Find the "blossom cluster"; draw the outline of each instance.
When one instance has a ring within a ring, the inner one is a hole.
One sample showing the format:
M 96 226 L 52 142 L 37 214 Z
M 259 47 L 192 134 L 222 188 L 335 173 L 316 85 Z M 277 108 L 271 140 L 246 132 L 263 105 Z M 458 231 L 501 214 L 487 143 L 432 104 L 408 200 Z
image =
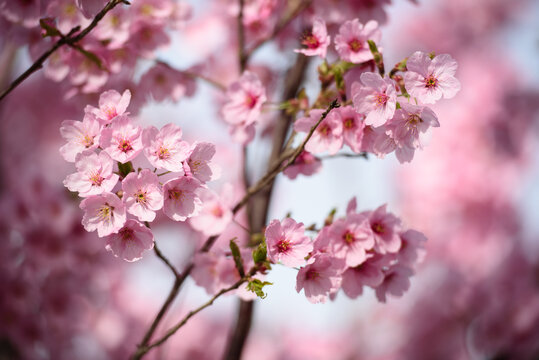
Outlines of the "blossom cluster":
M 372 211 L 357 212 L 355 198 L 349 202 L 346 215 L 324 226 L 313 240 L 305 234 L 305 226 L 288 217 L 282 221 L 274 220 L 267 226 L 265 233 L 268 256 L 271 261 L 291 267 L 303 266 L 298 270 L 296 289 L 299 293 L 303 289 L 308 300 L 313 303 L 324 302 L 329 298 L 333 299 L 341 288 L 349 298 L 356 298 L 363 293 L 363 286 L 374 288 L 379 301 L 385 302 L 387 294 L 400 297 L 410 286 L 409 278 L 414 274 L 414 266 L 423 260 L 425 236 L 416 230 L 404 228 L 400 219 L 386 209 L 385 204 Z
M 203 141 L 190 144 L 182 139 L 182 129 L 175 124 L 167 124 L 159 130 L 152 126 L 143 128 L 135 124 L 126 111 L 132 96 L 128 89 L 121 94 L 112 89 L 101 94 L 98 107 L 87 105 L 83 121 L 66 120 L 62 124 L 61 133 L 67 143 L 59 150 L 66 161 L 75 163 L 76 172 L 66 177 L 64 184 L 70 191 L 77 192 L 83 199 L 79 207 L 84 211 L 82 222 L 87 232 L 97 231 L 98 237 L 106 237 L 107 249 L 128 261 L 140 260 L 143 251 L 153 247 L 153 235 L 147 224 L 155 219 L 158 211 L 162 209 L 164 214 L 174 221 L 184 221 L 199 214 L 202 210 L 205 185 L 214 175 L 210 162 L 215 153 L 215 145 Z M 132 162 L 142 154 L 153 167 L 153 171 L 148 168 L 140 168 L 134 171 Z M 169 180 L 163 183 L 158 180 L 160 175 L 169 175 Z M 157 170 L 166 170 L 161 174 L 156 174 Z

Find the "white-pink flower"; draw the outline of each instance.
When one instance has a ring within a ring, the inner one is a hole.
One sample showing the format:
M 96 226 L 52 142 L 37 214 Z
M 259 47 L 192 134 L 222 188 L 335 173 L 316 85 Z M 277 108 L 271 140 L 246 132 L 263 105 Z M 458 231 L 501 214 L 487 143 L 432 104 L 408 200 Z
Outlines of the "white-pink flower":
M 151 230 L 136 220 L 129 219 L 121 229 L 116 233 L 108 235 L 106 241 L 106 249 L 114 254 L 113 255 L 129 262 L 133 262 L 142 258 L 142 253 L 147 250 L 151 250 L 154 245 L 154 237 Z
M 82 121 L 67 120 L 63 121 L 60 130 L 62 137 L 68 142 L 60 148 L 60 152 L 66 161 L 70 162 L 74 162 L 78 154 L 85 152 L 89 152 L 97 148 L 99 144 L 99 139 L 101 130 L 101 126 L 93 114 L 86 113 Z
M 162 168 L 174 172 L 179 172 L 183 171 L 183 167 L 182 162 L 189 156 L 190 147 L 188 143 L 181 140 L 182 134 L 181 128 L 171 123 L 166 125 L 159 130 L 152 126 L 145 129 L 142 134 L 142 143 L 144 146 L 144 154 L 151 164 L 157 168 Z
M 126 209 L 124 204 L 114 193 L 103 193 L 103 194 L 87 197 L 81 202 L 80 207 L 84 212 L 82 223 L 86 231 L 91 232 L 97 230 L 98 236 L 103 237 L 117 232 L 122 228 L 126 221 Z
M 141 137 L 141 128 L 132 124 L 128 116 L 124 115 L 117 116 L 110 126 L 102 130 L 101 134 L 100 145 L 113 159 L 122 163 L 125 163 L 133 159 L 142 151 L 143 147 Z
M 443 97 L 447 99 L 454 97 L 460 89 L 460 82 L 454 77 L 457 67 L 457 63 L 449 54 L 436 55 L 432 60 L 429 55 L 422 52 L 418 51 L 408 58 L 406 65 L 407 71 L 404 75 L 404 81 L 405 87 L 408 93 L 423 103 L 432 104 Z
M 356 83 L 352 83 L 352 98 L 355 110 L 359 113 L 366 114 L 365 123 L 367 125 L 380 126 L 384 124 L 393 117 L 396 107 L 396 95 L 395 82 L 391 79 L 387 77 L 382 78 L 379 74 L 371 72 L 361 74 L 360 79 L 362 84 Z
M 385 272 L 385 276 L 383 281 L 376 289 L 376 296 L 379 301 L 385 303 L 386 301 L 386 295 L 390 294 L 396 297 L 400 297 L 409 289 L 410 285 L 410 278 L 414 273 L 412 269 L 408 267 L 401 265 L 397 264 L 389 268 L 389 270 Z
M 406 103 L 401 103 L 401 108 L 395 111 L 395 115 L 387 124 L 387 128 L 386 133 L 392 137 L 397 144 L 401 144 L 411 148 L 420 148 L 421 146 L 419 137 L 420 133 L 424 133 L 431 127 L 440 127 L 436 114 L 430 108 L 423 106 L 418 106 Z
M 163 186 L 164 198 L 164 205 L 163 210 L 166 215 L 173 220 L 178 221 L 184 221 L 188 218 L 197 215 L 200 211 L 202 204 L 199 194 L 202 184 L 196 178 L 185 176 L 184 176 L 167 181 Z
M 363 26 L 358 19 L 355 19 L 350 21 L 346 21 L 339 29 L 339 33 L 335 38 L 335 47 L 339 55 L 342 60 L 354 63 L 362 63 L 373 59 L 373 55 L 370 50 L 367 40 L 371 40 L 378 44 L 381 39 L 381 32 L 376 21 L 372 20 L 368 22 Z
M 231 195 L 233 194 L 233 190 L 231 184 L 226 184 L 220 196 L 214 192 L 208 189 L 202 189 L 200 192 L 200 198 L 203 204 L 200 212 L 197 216 L 191 217 L 189 221 L 191 226 L 196 230 L 201 232 L 207 236 L 211 236 L 221 234 L 232 220 L 233 216 L 231 209 L 232 203 Z
M 367 215 L 374 240 L 374 247 L 375 251 L 381 254 L 392 253 L 398 252 L 401 246 L 401 240 L 399 234 L 401 223 L 400 219 L 391 213 L 387 212 L 387 205 L 384 204 L 372 212 L 368 212 L 360 213 Z
M 326 58 L 327 49 L 330 44 L 330 37 L 327 32 L 326 24 L 324 20 L 320 18 L 315 18 L 313 22 L 313 26 L 311 32 L 304 35 L 302 39 L 301 44 L 306 47 L 302 49 L 297 49 L 293 51 L 301 53 L 307 56 L 314 56 L 318 55 L 322 58 Z
M 300 269 L 297 275 L 296 291 L 299 293 L 304 288 L 305 295 L 310 303 L 324 303 L 327 299 L 330 293 L 337 291 L 341 283 L 341 278 L 339 275 L 340 264 L 335 264 L 333 260 L 328 256 L 322 255 L 318 257 L 311 263 Z
M 344 219 L 337 219 L 331 226 L 331 235 L 332 239 L 330 247 L 334 256 L 344 259 L 347 266 L 352 267 L 359 265 L 368 259 L 367 251 L 373 248 L 374 242 L 366 216 L 361 214 L 353 214 Z
M 99 155 L 95 153 L 88 155 L 81 154 L 77 158 L 76 164 L 77 172 L 66 177 L 64 184 L 69 190 L 79 192 L 79 196 L 84 197 L 90 196 L 112 191 L 120 176 L 113 174 L 113 160 L 107 153 L 102 151 Z
M 255 122 L 260 115 L 262 105 L 266 100 L 266 91 L 257 75 L 246 70 L 239 79 L 230 84 L 226 92 L 226 102 L 222 109 L 222 115 L 226 122 L 233 125 L 240 125 L 247 126 Z
M 164 203 L 163 192 L 157 175 L 148 169 L 144 169 L 139 173 L 129 173 L 122 182 L 123 198 L 129 213 L 135 216 L 141 221 L 153 221 L 156 215 L 156 211 L 162 208 Z
M 131 92 L 128 90 L 126 90 L 121 94 L 114 90 L 109 90 L 104 92 L 100 95 L 99 102 L 99 108 L 94 107 L 89 105 L 85 108 L 85 113 L 91 113 L 104 124 L 108 124 L 117 116 L 124 114 L 130 102 L 131 96 Z
M 293 180 L 300 174 L 308 176 L 317 173 L 321 169 L 322 165 L 321 161 L 316 157 L 310 153 L 306 151 L 302 151 L 296 159 L 293 164 L 286 168 L 283 172 L 284 175 Z
M 214 144 L 203 142 L 193 144 L 192 149 L 187 159 L 184 164 L 184 170 L 186 174 L 194 177 L 204 183 L 214 179 L 215 175 L 210 163 L 216 151 Z
M 348 268 L 342 275 L 342 283 L 341 285 L 344 292 L 347 296 L 353 299 L 362 294 L 363 290 L 363 286 L 368 286 L 372 288 L 375 288 L 383 282 L 384 278 L 383 267 L 386 263 L 385 259 L 375 256 L 370 258 L 365 262 L 356 267 Z
M 340 113 L 340 117 L 342 121 L 343 127 L 343 137 L 344 143 L 348 145 L 354 152 L 359 153 L 361 150 L 361 145 L 363 137 L 363 130 L 365 126 L 364 121 L 365 116 L 356 112 L 353 107 L 349 106 L 345 106 L 336 109 L 336 111 Z
M 305 150 L 316 154 L 326 151 L 333 155 L 341 149 L 343 144 L 343 136 L 342 138 L 343 126 L 342 121 L 338 112 L 333 109 L 320 123 L 315 130 L 313 134 L 305 146 Z M 310 112 L 308 117 L 304 117 L 297 120 L 294 125 L 294 129 L 298 132 L 303 132 L 308 133 L 311 129 L 320 119 L 324 111 L 321 109 L 313 109 Z
M 298 266 L 304 264 L 305 258 L 313 249 L 313 244 L 310 238 L 305 235 L 303 223 L 297 223 L 291 218 L 286 218 L 281 222 L 278 220 L 272 220 L 266 229 L 265 233 L 267 248 L 268 258 L 275 263 L 281 262 L 283 265 L 291 267 Z

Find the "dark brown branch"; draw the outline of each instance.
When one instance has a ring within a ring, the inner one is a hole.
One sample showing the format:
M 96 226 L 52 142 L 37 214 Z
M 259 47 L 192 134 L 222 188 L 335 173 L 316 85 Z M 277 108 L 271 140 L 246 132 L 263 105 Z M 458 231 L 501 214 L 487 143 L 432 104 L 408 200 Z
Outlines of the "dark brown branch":
M 175 278 L 177 278 L 180 276 L 178 271 L 177 270 L 164 255 L 157 246 L 157 245 L 154 241 L 154 251 L 156 254 L 174 274 Z
M 45 52 L 22 74 L 11 83 L 8 88 L 3 91 L 0 96 L 0 102 L 13 90 L 32 74 L 42 68 L 44 63 L 56 50 L 65 45 L 74 46 L 96 27 L 100 20 L 110 11 L 120 3 L 130 4 L 125 0 L 110 0 L 101 11 L 97 14 L 89 25 L 79 33 L 76 33 L 80 30 L 80 26 L 73 28 L 67 35 L 60 38 L 50 49 Z

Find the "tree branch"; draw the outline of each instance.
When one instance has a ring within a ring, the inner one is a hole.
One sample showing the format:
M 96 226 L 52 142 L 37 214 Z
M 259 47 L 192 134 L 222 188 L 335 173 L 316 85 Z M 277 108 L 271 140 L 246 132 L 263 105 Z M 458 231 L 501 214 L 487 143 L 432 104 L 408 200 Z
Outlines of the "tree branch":
M 77 33 L 80 29 L 80 25 L 74 28 L 65 36 L 60 38 L 50 49 L 45 52 L 22 74 L 13 81 L 0 95 L 0 102 L 13 90 L 32 74 L 42 68 L 44 63 L 56 50 L 65 45 L 73 46 L 82 39 L 96 27 L 99 22 L 105 15 L 119 4 L 122 3 L 129 4 L 129 2 L 125 0 L 110 0 L 101 11 L 97 14 L 89 25 L 79 33 Z

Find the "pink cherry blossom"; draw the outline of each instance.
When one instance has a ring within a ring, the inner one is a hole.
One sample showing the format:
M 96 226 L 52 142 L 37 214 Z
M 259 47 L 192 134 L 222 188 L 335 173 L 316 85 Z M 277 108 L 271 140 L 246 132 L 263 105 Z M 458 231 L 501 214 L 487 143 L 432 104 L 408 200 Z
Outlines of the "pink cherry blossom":
M 181 140 L 182 134 L 182 130 L 176 125 L 171 123 L 158 130 L 154 126 L 144 129 L 142 136 L 142 143 L 144 146 L 144 154 L 151 164 L 157 168 L 161 168 L 174 172 L 179 172 L 183 171 L 182 161 L 186 160 L 190 151 L 190 147 L 188 143 Z
M 361 150 L 361 145 L 363 137 L 363 130 L 365 126 L 364 122 L 365 116 L 356 112 L 353 107 L 349 106 L 346 106 L 336 109 L 340 114 L 342 120 L 343 128 L 343 137 L 344 143 L 348 145 L 354 152 L 359 153 Z
M 321 18 L 315 18 L 313 22 L 313 26 L 311 32 L 304 35 L 301 42 L 306 48 L 301 49 L 297 49 L 293 51 L 301 53 L 307 56 L 314 56 L 318 55 L 322 58 L 326 58 L 327 49 L 330 43 L 330 37 L 327 33 L 326 22 Z
M 393 117 L 396 107 L 396 97 L 395 82 L 391 79 L 387 77 L 382 78 L 378 73 L 367 72 L 360 75 L 361 84 L 357 83 L 352 83 L 352 97 L 355 110 L 359 113 L 366 114 L 365 124 L 377 127 L 384 124 Z
M 143 147 L 141 137 L 141 128 L 132 124 L 128 116 L 124 115 L 117 116 L 110 126 L 102 130 L 101 134 L 100 143 L 101 147 L 115 160 L 124 163 L 132 160 L 142 151 Z
M 423 103 L 432 104 L 443 97 L 447 99 L 453 98 L 460 89 L 460 82 L 454 77 L 457 67 L 457 63 L 450 55 L 446 54 L 438 55 L 431 59 L 428 54 L 418 51 L 408 58 L 406 65 L 408 71 L 404 75 L 405 88 L 410 95 L 416 98 Z
M 321 161 L 313 155 L 307 151 L 302 151 L 291 166 L 287 167 L 283 172 L 284 175 L 293 180 L 300 174 L 308 176 L 312 175 L 316 173 L 321 169 L 322 165 Z
M 68 142 L 60 148 L 60 152 L 66 161 L 70 162 L 74 162 L 78 154 L 98 148 L 101 129 L 101 126 L 94 115 L 86 113 L 82 121 L 67 120 L 63 121 L 60 130 L 61 136 Z
M 133 262 L 142 258 L 142 253 L 147 250 L 151 250 L 154 245 L 154 237 L 151 230 L 138 221 L 132 219 L 128 219 L 123 227 L 116 233 L 108 235 L 106 239 L 106 249 L 114 254 L 114 256 L 119 257 L 129 262 Z
M 315 258 L 313 262 L 300 269 L 297 275 L 296 291 L 299 293 L 304 288 L 305 295 L 310 303 L 324 303 L 327 299 L 329 294 L 337 290 L 340 286 L 341 282 L 341 278 L 339 275 L 339 266 L 337 266 L 329 256 L 322 255 L 316 258 Z
M 115 117 L 124 114 L 129 104 L 131 97 L 131 92 L 128 90 L 126 90 L 121 94 L 114 90 L 109 90 L 104 92 L 100 95 L 99 102 L 99 109 L 89 105 L 85 108 L 85 112 L 94 114 L 103 124 L 107 124 L 111 122 Z
M 424 244 L 427 240 L 426 236 L 422 233 L 412 229 L 406 231 L 399 234 L 402 243 L 401 248 L 397 254 L 397 259 L 400 264 L 405 264 L 409 266 L 413 266 L 423 261 L 426 255 L 426 251 L 424 247 Z
M 262 104 L 266 101 L 266 91 L 257 75 L 246 70 L 238 80 L 230 84 L 226 92 L 226 102 L 222 109 L 222 115 L 226 122 L 233 125 L 242 125 L 247 126 L 254 123 L 260 116 Z
M 84 212 L 82 223 L 85 229 L 90 232 L 97 230 L 98 236 L 103 237 L 117 232 L 122 228 L 126 221 L 126 209 L 124 203 L 115 194 L 106 192 L 102 194 L 88 197 L 81 202 L 80 207 Z
M 265 234 L 267 246 L 268 258 L 275 263 L 280 262 L 286 266 L 292 267 L 301 265 L 305 263 L 305 258 L 313 249 L 313 245 L 311 239 L 305 235 L 303 223 L 297 223 L 291 218 L 286 218 L 281 222 L 278 220 L 272 220 L 266 229 Z
M 305 146 L 305 150 L 314 153 L 319 153 L 327 151 L 332 155 L 336 153 L 342 148 L 343 140 L 342 134 L 343 130 L 343 126 L 340 114 L 333 109 L 319 125 L 318 125 L 313 134 Z M 325 110 L 319 109 L 310 110 L 309 116 L 298 119 L 294 125 L 294 129 L 299 132 L 303 132 L 308 133 L 314 125 L 316 125 Z
M 398 264 L 391 267 L 385 274 L 384 280 L 376 289 L 376 296 L 379 301 L 385 303 L 386 301 L 386 295 L 390 294 L 396 297 L 400 297 L 409 289 L 410 285 L 410 277 L 415 273 L 411 268 Z
M 179 101 L 183 96 L 192 96 L 196 89 L 196 83 L 194 79 L 181 72 L 161 63 L 158 63 L 145 73 L 142 77 L 139 84 L 139 89 L 150 96 L 154 100 L 160 102 L 170 98 L 175 102 Z
M 331 226 L 331 236 L 332 240 L 330 246 L 335 257 L 341 258 L 345 260 L 347 266 L 352 267 L 357 266 L 367 260 L 367 251 L 372 249 L 374 245 L 374 240 L 371 235 L 371 231 L 366 216 L 361 214 L 353 214 L 344 219 L 337 219 Z
M 191 226 L 196 230 L 201 232 L 207 236 L 211 236 L 221 234 L 232 220 L 233 216 L 231 209 L 232 205 L 232 200 L 231 195 L 233 191 L 231 184 L 226 184 L 223 188 L 221 196 L 208 189 L 203 189 L 200 193 L 200 198 L 203 204 L 200 212 L 197 216 L 191 217 L 189 221 Z
M 157 175 L 148 169 L 144 169 L 138 174 L 133 172 L 127 175 L 122 182 L 123 198 L 129 213 L 134 215 L 141 221 L 153 221 L 156 215 L 156 211 L 162 208 L 164 203 L 163 192 Z
M 187 218 L 198 215 L 202 206 L 202 202 L 199 195 L 202 183 L 193 177 L 183 176 L 181 177 L 172 179 L 168 181 L 163 185 L 164 199 L 164 206 L 163 210 L 166 215 L 173 220 L 178 221 L 185 221 Z
M 439 127 L 439 123 L 436 115 L 430 108 L 423 106 L 417 106 L 412 104 L 402 103 L 400 109 L 396 110 L 395 115 L 387 124 L 387 133 L 394 139 L 397 144 L 402 144 L 410 148 L 420 148 L 421 146 L 419 139 L 420 133 L 424 133 L 431 127 Z
M 378 257 L 372 257 L 365 262 L 355 267 L 348 268 L 342 275 L 342 289 L 347 296 L 354 299 L 355 298 L 362 294 L 363 286 L 368 286 L 372 288 L 375 288 L 381 284 L 384 280 L 383 265 L 386 263 Z
M 195 177 L 203 183 L 205 183 L 215 178 L 215 169 L 210 164 L 211 160 L 215 154 L 216 150 L 214 144 L 203 142 L 197 142 L 191 147 L 191 151 L 187 159 L 184 163 L 184 170 L 186 174 Z
M 376 21 L 372 20 L 368 22 L 363 26 L 358 19 L 355 19 L 350 21 L 346 21 L 339 29 L 339 33 L 335 38 L 335 46 L 338 53 L 342 60 L 354 63 L 361 63 L 374 59 L 366 40 L 371 40 L 378 44 L 381 39 L 381 32 Z
M 415 148 L 407 145 L 406 143 L 402 142 L 397 143 L 397 141 L 385 132 L 382 130 L 386 130 L 386 127 L 381 127 L 376 129 L 376 138 L 373 139 L 374 143 L 371 151 L 379 157 L 382 158 L 386 155 L 394 151 L 396 156 L 400 163 L 410 162 L 414 158 Z
M 401 220 L 393 214 L 387 212 L 387 205 L 384 204 L 372 212 L 366 212 L 374 240 L 374 248 L 379 254 L 392 253 L 396 253 L 401 248 L 401 240 L 398 233 L 400 229 Z
M 99 155 L 94 153 L 86 156 L 81 154 L 77 158 L 76 164 L 77 172 L 66 177 L 63 184 L 71 191 L 75 191 L 79 192 L 79 196 L 84 197 L 90 196 L 112 191 L 120 176 L 113 174 L 113 160 L 107 153 L 102 151 Z

